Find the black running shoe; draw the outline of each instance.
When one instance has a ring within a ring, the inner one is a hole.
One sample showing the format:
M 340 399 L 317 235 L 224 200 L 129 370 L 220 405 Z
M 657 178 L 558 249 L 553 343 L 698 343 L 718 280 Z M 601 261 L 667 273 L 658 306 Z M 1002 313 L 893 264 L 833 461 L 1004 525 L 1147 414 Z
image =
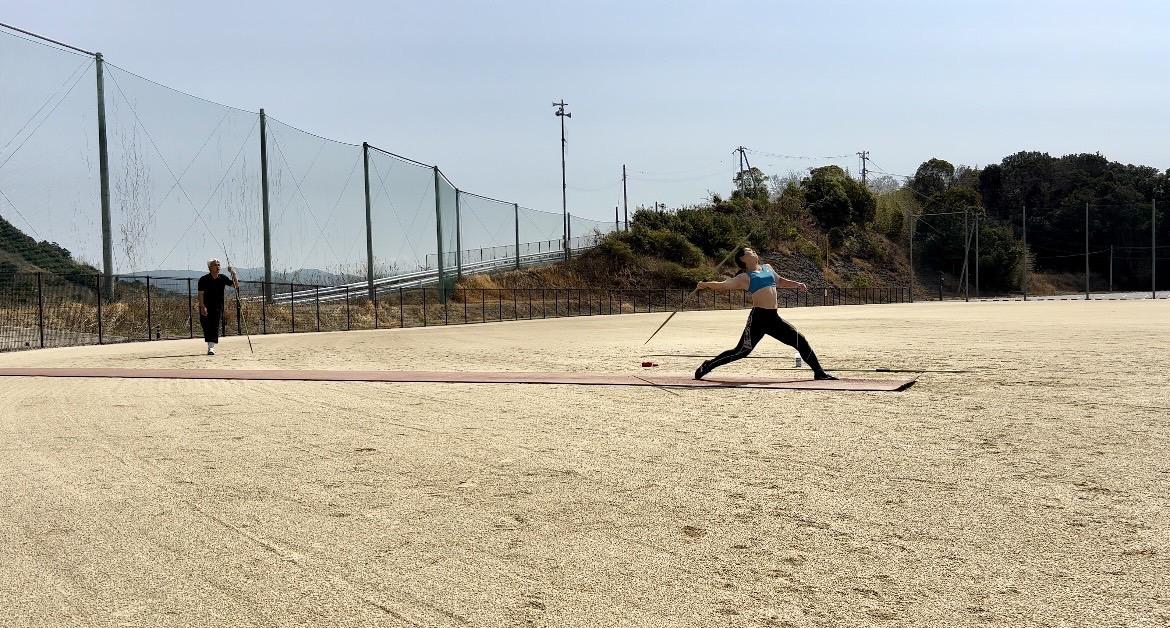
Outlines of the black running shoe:
M 827 372 L 823 371 L 814 375 L 814 380 L 839 380 L 839 377 Z
M 695 380 L 700 380 L 707 374 L 712 370 L 709 366 L 709 361 L 705 361 L 695 370 L 694 377 Z

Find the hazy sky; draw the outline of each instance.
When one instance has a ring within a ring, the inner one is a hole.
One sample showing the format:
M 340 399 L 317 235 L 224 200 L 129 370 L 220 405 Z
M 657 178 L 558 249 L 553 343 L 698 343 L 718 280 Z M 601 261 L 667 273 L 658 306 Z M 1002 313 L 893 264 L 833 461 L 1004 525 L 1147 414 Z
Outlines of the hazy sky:
M 7 0 L 0 11 L 1 21 L 103 53 L 110 62 L 178 89 L 255 112 L 260 107 L 289 124 L 347 142 L 365 141 L 440 167 L 462 189 L 543 209 L 560 210 L 559 126 L 550 103 L 563 97 L 569 104 L 568 139 L 569 211 L 608 220 L 619 201 L 621 164 L 630 167 L 630 204 L 689 204 L 730 188 L 733 148 L 739 144 L 774 155 L 851 156 L 836 162 L 857 171 L 856 151 L 868 149 L 877 168 L 910 175 L 921 161 L 937 156 L 956 164 L 985 165 L 1016 151 L 1099 152 L 1118 161 L 1170 168 L 1170 42 L 1170 4 L 1164 2 L 994 1 L 973 2 L 648 2 L 501 2 L 139 1 Z M 770 175 L 824 163 L 756 154 L 750 157 Z

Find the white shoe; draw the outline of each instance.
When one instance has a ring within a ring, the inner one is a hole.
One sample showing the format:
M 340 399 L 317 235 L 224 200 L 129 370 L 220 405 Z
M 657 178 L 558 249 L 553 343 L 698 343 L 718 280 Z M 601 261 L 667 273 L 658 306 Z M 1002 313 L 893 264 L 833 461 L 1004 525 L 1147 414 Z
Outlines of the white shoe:
M 209 348 L 207 352 L 207 355 L 215 355 L 215 349 L 213 348 Z

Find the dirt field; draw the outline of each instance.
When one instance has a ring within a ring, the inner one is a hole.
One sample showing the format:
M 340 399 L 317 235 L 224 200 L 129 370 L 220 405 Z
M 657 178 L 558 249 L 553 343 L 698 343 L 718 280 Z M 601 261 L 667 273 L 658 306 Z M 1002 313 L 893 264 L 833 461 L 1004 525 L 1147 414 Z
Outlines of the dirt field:
M 862 306 L 786 310 L 830 368 L 848 376 L 881 377 L 873 368 L 929 370 L 905 393 L 863 393 L 499 385 L 25 379 L 0 379 L 0 625 L 175 626 L 1167 626 L 1170 611 L 1170 301 L 1076 301 Z M 648 346 L 641 343 L 664 318 L 663 313 L 404 330 L 254 337 L 255 358 L 243 338 L 229 338 L 211 358 L 197 340 L 0 354 L 0 366 L 104 366 L 641 372 L 641 359 L 658 361 L 657 371 L 690 373 L 699 360 L 676 354 L 712 354 L 736 343 L 745 312 L 680 313 Z M 775 374 L 792 366 L 792 351 L 767 339 L 754 356 L 717 372 Z

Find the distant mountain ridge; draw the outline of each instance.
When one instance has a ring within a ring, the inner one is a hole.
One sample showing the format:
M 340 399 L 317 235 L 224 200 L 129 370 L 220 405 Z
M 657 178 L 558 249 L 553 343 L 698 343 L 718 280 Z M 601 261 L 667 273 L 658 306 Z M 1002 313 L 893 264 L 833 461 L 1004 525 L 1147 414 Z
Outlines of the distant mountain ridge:
M 0 275 L 21 272 L 42 272 L 60 276 L 76 282 L 100 273 L 100 269 L 74 259 L 71 252 L 54 242 L 36 240 L 20 230 L 0 215 Z M 347 276 L 316 269 L 301 269 L 295 272 L 273 272 L 273 280 L 279 282 L 293 281 L 304 284 L 339 285 L 356 281 L 352 276 Z M 123 276 L 146 276 L 162 278 L 198 278 L 205 274 L 207 270 L 179 269 L 155 269 L 129 273 L 119 273 Z M 240 281 L 264 281 L 264 268 L 237 268 Z
M 318 269 L 301 269 L 294 272 L 273 272 L 273 282 L 290 282 L 323 285 L 339 285 L 361 281 L 350 276 L 339 275 Z M 167 269 L 137 271 L 134 276 L 142 276 L 176 278 L 197 278 L 206 274 L 207 270 Z M 237 276 L 242 281 L 264 281 L 265 273 L 263 268 L 236 268 Z M 223 271 L 226 275 L 226 267 Z

